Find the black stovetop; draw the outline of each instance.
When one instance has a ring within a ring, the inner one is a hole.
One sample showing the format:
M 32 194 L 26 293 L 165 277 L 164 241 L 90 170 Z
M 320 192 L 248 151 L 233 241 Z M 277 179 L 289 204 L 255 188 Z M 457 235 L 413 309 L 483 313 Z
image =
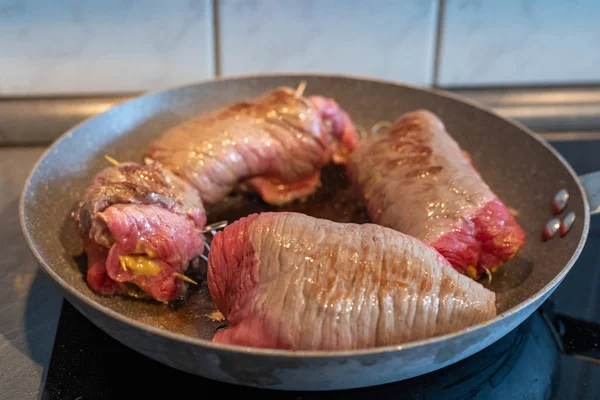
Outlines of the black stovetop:
M 525 322 L 496 343 L 467 359 L 438 371 L 406 381 L 370 388 L 331 392 L 283 392 L 242 387 L 204 379 L 164 366 L 137 353 L 122 345 L 94 326 L 68 303 L 64 302 L 51 359 L 41 393 L 41 399 L 76 399 L 153 398 L 164 392 L 170 398 L 180 398 L 186 395 L 198 396 L 259 395 L 264 398 L 303 399 L 331 398 L 348 399 L 356 398 L 463 399 L 600 399 L 600 259 L 600 218 L 596 217 L 592 219 L 590 236 L 581 256 L 572 270 L 548 301 Z M 598 142 L 588 145 L 565 143 L 552 143 L 573 165 L 580 174 L 600 169 Z M 219 392 L 208 393 L 211 389 Z
M 289 392 L 247 388 L 204 379 L 172 369 L 147 358 L 122 345 L 98 329 L 65 301 L 45 385 L 41 399 L 82 399 L 153 398 L 164 392 L 171 398 L 181 398 L 189 394 L 214 396 L 206 391 L 217 391 L 219 397 L 228 395 L 258 395 L 262 398 L 305 399 L 354 399 L 365 398 L 396 399 L 400 398 L 419 399 L 600 399 L 599 385 L 600 365 L 569 354 L 565 351 L 578 351 L 589 357 L 597 356 L 599 340 L 591 341 L 591 330 L 598 330 L 598 325 L 581 326 L 581 322 L 566 321 L 559 317 L 553 319 L 564 324 L 565 345 L 573 341 L 572 348 L 561 351 L 554 336 L 558 329 L 549 328 L 547 317 L 553 313 L 551 301 L 535 313 L 517 328 L 491 346 L 467 359 L 438 371 L 406 381 L 369 388 L 329 392 Z M 578 348 L 573 343 L 586 343 L 586 348 Z

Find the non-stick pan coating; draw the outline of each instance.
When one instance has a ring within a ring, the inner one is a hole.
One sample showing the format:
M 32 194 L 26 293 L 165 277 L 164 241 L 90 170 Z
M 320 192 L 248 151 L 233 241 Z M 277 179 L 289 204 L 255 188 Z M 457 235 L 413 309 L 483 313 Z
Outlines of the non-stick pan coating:
M 517 126 L 479 108 L 449 97 L 411 87 L 376 81 L 330 76 L 260 76 L 213 81 L 152 94 L 127 102 L 89 120 L 58 140 L 40 161 L 27 184 L 23 199 L 23 218 L 24 230 L 37 257 L 56 274 L 64 289 L 76 298 L 83 296 L 126 317 L 157 327 L 192 337 L 210 340 L 219 323 L 205 317 L 215 309 L 204 285 L 192 295 L 187 304 L 176 309 L 142 301 L 103 297 L 92 292 L 84 281 L 85 258 L 70 213 L 95 175 L 108 165 L 103 156 L 107 154 L 121 161 L 141 161 L 150 141 L 172 126 L 200 112 L 204 112 L 261 94 L 280 85 L 296 87 L 302 79 L 307 81 L 305 95 L 319 94 L 334 98 L 351 116 L 358 125 L 368 128 L 380 120 L 390 121 L 405 112 L 419 108 L 429 109 L 440 117 L 450 133 L 473 158 L 482 176 L 505 204 L 518 211 L 517 219 L 527 233 L 527 243 L 517 256 L 495 273 L 491 287 L 497 294 L 499 314 L 533 296 L 555 278 L 578 253 L 587 232 L 586 206 L 574 174 L 552 149 Z M 339 221 L 366 221 L 360 204 L 351 200 L 345 190 L 345 180 L 341 169 L 328 167 L 325 174 L 326 185 L 308 202 L 284 208 Z M 565 188 L 570 194 L 568 209 L 579 217 L 570 234 L 547 242 L 541 241 L 541 228 L 551 216 L 551 199 L 558 190 Z M 232 220 L 250 213 L 268 209 L 258 198 L 233 196 L 209 211 L 209 222 L 224 219 Z

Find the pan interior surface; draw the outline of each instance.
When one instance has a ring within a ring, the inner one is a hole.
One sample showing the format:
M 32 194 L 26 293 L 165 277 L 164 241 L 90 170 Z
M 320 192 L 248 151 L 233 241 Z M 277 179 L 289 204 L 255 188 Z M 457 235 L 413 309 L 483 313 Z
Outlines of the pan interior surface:
M 84 297 L 121 315 L 151 326 L 194 338 L 210 340 L 221 323 L 208 317 L 215 309 L 204 281 L 194 290 L 186 303 L 173 307 L 131 299 L 103 297 L 92 292 L 84 280 L 86 260 L 70 214 L 95 175 L 108 165 L 103 155 L 109 155 L 119 161 L 141 161 L 150 142 L 168 128 L 198 113 L 204 112 L 255 96 L 281 85 L 296 87 L 302 79 L 307 81 L 305 95 L 319 94 L 334 98 L 351 116 L 356 123 L 368 129 L 380 120 L 392 121 L 402 113 L 420 108 L 428 109 L 440 117 L 450 133 L 472 157 L 484 179 L 505 204 L 517 211 L 516 217 L 527 233 L 527 243 L 517 256 L 494 274 L 490 289 L 496 292 L 498 312 L 502 313 L 529 299 L 560 274 L 578 250 L 586 232 L 587 214 L 581 190 L 572 173 L 549 148 L 517 126 L 479 108 L 451 98 L 416 88 L 376 81 L 332 76 L 261 76 L 213 81 L 143 96 L 118 106 L 79 125 L 56 142 L 41 159 L 30 177 L 23 195 L 22 218 L 24 231 L 38 258 L 62 286 L 80 298 Z M 223 219 L 231 221 L 250 213 L 271 210 L 289 210 L 343 222 L 368 222 L 362 206 L 349 196 L 343 171 L 336 167 L 326 167 L 322 188 L 306 202 L 279 208 L 266 206 L 259 198 L 246 195 L 233 195 L 208 210 L 209 223 Z M 552 216 L 550 200 L 559 189 L 567 189 L 570 195 L 568 209 L 579 217 L 570 233 L 546 242 L 541 241 L 541 229 Z

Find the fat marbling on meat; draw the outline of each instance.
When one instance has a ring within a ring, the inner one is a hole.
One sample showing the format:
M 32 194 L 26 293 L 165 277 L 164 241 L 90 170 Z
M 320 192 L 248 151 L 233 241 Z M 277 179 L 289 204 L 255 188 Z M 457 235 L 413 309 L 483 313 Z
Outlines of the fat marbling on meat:
M 206 216 L 202 202 L 195 190 L 183 180 L 162 168 L 158 163 L 147 165 L 127 162 L 103 169 L 93 180 L 73 214 L 88 260 L 86 279 L 92 289 L 104 295 L 127 294 L 138 297 L 149 297 L 162 302 L 178 299 L 184 295 L 187 284 L 178 274 L 184 274 L 190 263 L 204 251 L 204 237 L 200 231 L 206 223 Z
M 453 332 L 493 318 L 496 314 L 495 294 L 477 282 L 459 273 L 434 249 L 418 240 L 394 230 L 374 224 L 339 223 L 298 213 L 279 212 L 255 214 L 237 220 L 214 237 L 209 255 L 208 282 L 210 293 L 219 311 L 227 318 L 228 326 L 215 334 L 213 341 L 237 345 L 298 350 L 342 350 L 399 344 Z
M 367 138 L 351 156 L 347 164 L 348 175 L 366 202 L 369 216 L 372 221 L 415 237 L 433 246 L 460 272 L 476 279 L 487 271 L 493 271 L 516 255 L 525 242 L 525 233 L 509 210 L 481 177 L 470 158 L 446 130 L 442 121 L 434 114 L 426 110 L 417 110 L 400 116 L 386 133 Z
M 266 203 L 279 205 L 303 198 L 314 192 L 320 183 L 320 169 L 331 162 L 343 164 L 358 142 L 358 136 L 352 122 L 346 112 L 342 110 L 334 100 L 320 96 L 304 97 L 297 95 L 295 91 L 286 87 L 279 87 L 260 96 L 196 116 L 169 129 L 152 143 L 147 153 L 149 160 L 159 161 L 167 169 L 182 177 L 196 188 L 205 204 L 213 204 L 235 189 L 240 189 L 257 192 Z

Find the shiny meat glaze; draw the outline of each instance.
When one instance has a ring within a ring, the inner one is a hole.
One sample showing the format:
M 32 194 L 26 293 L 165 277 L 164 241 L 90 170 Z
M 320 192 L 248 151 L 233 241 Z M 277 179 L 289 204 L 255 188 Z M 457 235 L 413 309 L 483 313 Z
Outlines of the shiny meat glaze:
M 102 170 L 85 192 L 84 197 L 73 214 L 88 258 L 86 277 L 87 282 L 94 291 L 104 295 L 127 294 L 152 298 L 164 302 L 183 297 L 187 285 L 172 273 L 185 273 L 191 260 L 204 251 L 204 238 L 200 231 L 206 224 L 206 215 L 202 202 L 196 191 L 179 177 L 165 170 L 157 163 L 142 165 L 130 161 Z M 141 256 L 156 264 L 157 272 L 139 271 L 135 273 L 122 267 L 119 256 Z M 133 288 L 125 283 L 134 283 L 138 288 Z
M 166 302 L 179 298 L 184 294 L 187 284 L 173 273 L 185 273 L 191 261 L 204 252 L 204 237 L 191 221 L 180 215 L 175 214 L 159 207 L 146 205 L 125 205 L 119 204 L 109 207 L 97 217 L 105 222 L 114 242 L 107 255 L 105 264 L 108 277 L 116 282 L 132 282 L 142 289 L 146 294 L 159 301 Z M 160 269 L 156 271 L 149 270 L 138 272 L 134 272 L 121 265 L 120 256 L 139 255 L 149 256 Z
M 456 142 L 445 130 L 443 123 L 432 113 L 425 111 L 418 111 L 401 116 L 385 135 L 370 137 L 352 154 L 348 166 L 352 178 L 360 187 L 368 206 L 371 219 L 375 222 L 431 243 L 452 230 L 457 223 L 473 214 L 496 196 L 482 180 Z
M 455 271 L 443 257 L 432 248 L 413 238 L 388 228 L 373 224 L 338 223 L 301 214 L 281 212 L 254 214 L 236 221 L 214 237 L 209 256 L 208 283 L 211 294 L 218 308 L 228 320 L 228 327 L 216 333 L 214 341 L 249 346 L 300 350 L 341 350 L 398 344 L 460 330 L 495 316 L 495 294 L 478 283 Z
M 297 96 L 292 89 L 282 87 L 273 90 L 259 97 L 195 117 L 169 130 L 151 144 L 148 154 L 149 158 L 161 162 L 165 167 L 187 180 L 198 190 L 203 201 L 208 204 L 213 204 L 244 182 L 244 188 L 259 192 L 265 201 L 274 204 L 281 204 L 313 193 L 319 182 L 319 170 L 331 161 L 343 162 L 347 153 L 357 145 L 357 134 L 348 116 L 331 100 L 315 97 L 313 102 L 309 99 Z
M 107 167 L 98 174 L 88 188 L 73 215 L 81 235 L 90 239 L 105 247 L 111 246 L 109 238 L 105 235 L 105 224 L 97 219 L 98 214 L 110 206 L 116 204 L 153 204 L 189 218 L 193 221 L 197 227 L 202 228 L 206 222 L 206 215 L 201 199 L 191 186 L 173 174 L 163 169 L 158 162 L 151 165 L 142 165 L 132 162 L 124 162 L 117 166 Z
M 366 201 L 369 216 L 373 222 L 392 228 L 428 243 L 445 256 L 458 271 L 476 279 L 488 271 L 493 271 L 516 254 L 525 242 L 525 233 L 507 208 L 497 197 L 483 180 L 473 165 L 469 156 L 461 150 L 458 144 L 446 131 L 442 122 L 430 111 L 418 110 L 403 115 L 397 120 L 386 134 L 369 138 L 351 155 L 347 166 L 348 174 Z

